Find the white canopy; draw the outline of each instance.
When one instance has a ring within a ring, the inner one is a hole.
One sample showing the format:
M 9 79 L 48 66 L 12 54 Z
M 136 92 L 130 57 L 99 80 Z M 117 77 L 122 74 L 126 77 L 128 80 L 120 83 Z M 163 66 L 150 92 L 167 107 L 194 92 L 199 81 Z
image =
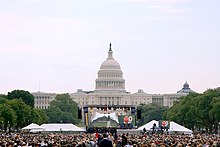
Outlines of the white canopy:
M 28 130 L 37 129 L 41 129 L 43 128 L 38 125 L 34 123 L 32 123 L 27 126 L 21 129 L 24 130 Z
M 138 130 L 143 130 L 144 128 L 148 131 L 152 128 L 154 123 L 155 123 L 157 127 L 159 125 L 158 121 L 154 120 L 153 120 L 148 123 L 138 128 Z
M 170 121 L 170 127 L 168 131 L 171 132 L 181 132 L 187 134 L 192 134 L 193 132 L 193 131 L 187 128 L 176 123 L 172 121 L 171 123 Z
M 187 128 L 176 123 L 172 121 L 170 123 L 170 128 L 169 126 L 168 132 L 179 132 L 187 134 L 192 134 L 193 132 L 193 131 Z M 148 131 L 152 128 L 154 123 L 155 123 L 158 128 L 159 124 L 159 121 L 153 120 L 152 121 L 138 128 L 138 130 L 143 130 L 144 128 Z
M 107 114 L 103 114 L 96 112 L 93 118 L 92 117 L 92 121 L 93 121 L 99 118 L 105 117 L 109 118 L 108 117 L 113 120 L 114 120 L 118 123 L 119 123 L 118 118 L 115 112 L 113 113 Z
M 63 123 L 59 123 L 55 124 L 55 123 L 53 124 L 44 124 L 39 127 L 41 127 L 45 129 L 44 131 L 49 132 L 65 131 L 72 131 L 79 132 L 83 132 L 84 130 L 70 123 L 65 124 Z

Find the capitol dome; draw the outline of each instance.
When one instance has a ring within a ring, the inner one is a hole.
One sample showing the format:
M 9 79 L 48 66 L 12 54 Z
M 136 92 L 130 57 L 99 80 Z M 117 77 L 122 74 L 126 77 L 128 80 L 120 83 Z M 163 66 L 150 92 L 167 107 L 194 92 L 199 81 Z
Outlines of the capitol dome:
M 119 63 L 115 60 L 114 60 L 113 56 L 113 52 L 111 48 L 111 43 L 110 46 L 108 53 L 108 58 L 102 63 L 99 71 L 98 72 L 98 77 L 96 80 L 96 91 L 105 91 L 114 90 L 125 91 L 125 81 L 123 78 L 123 74 L 120 67 Z
M 107 58 L 101 65 L 100 69 L 120 69 L 120 66 L 118 62 L 112 58 L 112 59 Z
M 103 69 L 112 69 L 110 70 L 115 69 L 117 69 L 115 70 L 120 69 L 120 67 L 119 63 L 115 60 L 114 60 L 113 56 L 113 52 L 111 48 L 111 42 L 110 44 L 110 48 L 108 52 L 108 57 L 101 65 L 100 70 Z

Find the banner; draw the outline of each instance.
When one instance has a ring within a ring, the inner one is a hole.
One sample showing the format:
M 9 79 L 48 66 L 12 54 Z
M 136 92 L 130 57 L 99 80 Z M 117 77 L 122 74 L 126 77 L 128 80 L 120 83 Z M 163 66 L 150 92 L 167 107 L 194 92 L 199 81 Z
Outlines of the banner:
M 135 127 L 135 115 L 122 115 L 118 116 L 118 117 L 120 128 L 133 128 L 134 125 Z
M 170 127 L 170 122 L 165 120 L 160 120 L 159 123 L 159 127 L 163 128 L 164 129 L 169 129 Z

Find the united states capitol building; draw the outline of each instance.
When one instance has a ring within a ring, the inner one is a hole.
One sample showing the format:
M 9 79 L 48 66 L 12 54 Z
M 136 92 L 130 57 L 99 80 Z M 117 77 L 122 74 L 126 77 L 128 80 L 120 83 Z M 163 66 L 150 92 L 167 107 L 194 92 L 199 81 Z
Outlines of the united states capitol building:
M 110 47 L 108 53 L 107 59 L 102 63 L 98 72 L 98 76 L 95 82 L 95 91 L 86 91 L 79 89 L 73 93 L 69 93 L 72 99 L 77 103 L 80 108 L 86 107 L 91 108 L 95 108 L 98 110 L 105 110 L 106 108 L 110 110 L 118 110 L 131 109 L 132 107 L 136 107 L 141 104 L 148 104 L 153 103 L 158 105 L 163 106 L 171 107 L 174 103 L 176 101 L 182 96 L 186 95 L 192 91 L 189 87 L 187 82 L 184 84 L 182 89 L 175 93 L 169 94 L 149 94 L 144 92 L 144 90 L 140 89 L 135 93 L 131 93 L 126 91 L 125 86 L 125 80 L 123 77 L 123 73 L 119 63 L 113 58 L 113 52 L 110 43 Z M 31 94 L 33 94 L 35 98 L 35 108 L 47 109 L 51 101 L 56 97 L 56 93 L 35 92 Z

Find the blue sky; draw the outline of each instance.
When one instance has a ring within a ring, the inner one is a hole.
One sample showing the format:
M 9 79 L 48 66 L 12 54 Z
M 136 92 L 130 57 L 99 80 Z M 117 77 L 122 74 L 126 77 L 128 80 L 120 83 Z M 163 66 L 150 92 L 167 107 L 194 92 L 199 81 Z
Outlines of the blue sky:
M 143 89 L 146 93 L 174 93 L 183 87 L 181 86 L 187 81 L 192 89 L 198 92 L 202 92 L 209 88 L 215 88 L 220 86 L 220 19 L 219 0 L 111 0 L 18 0 L 0 1 L 0 52 L 1 56 L 0 61 L 1 68 L 0 77 L 0 93 L 6 93 L 15 89 L 23 89 L 31 92 L 38 91 L 63 93 L 61 92 L 74 92 L 78 89 L 90 90 L 94 90 L 98 71 L 102 62 L 107 58 L 107 52 L 111 41 L 114 54 L 114 58 L 120 63 L 126 82 L 126 91 L 135 92 L 139 89 Z

